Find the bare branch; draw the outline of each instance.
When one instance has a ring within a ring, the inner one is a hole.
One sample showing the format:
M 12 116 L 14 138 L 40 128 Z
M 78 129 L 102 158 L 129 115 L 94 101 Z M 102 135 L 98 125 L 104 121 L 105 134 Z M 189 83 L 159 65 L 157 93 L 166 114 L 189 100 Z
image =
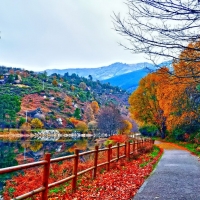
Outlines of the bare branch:
M 124 19 L 118 14 L 114 13 L 113 18 L 114 29 L 120 34 L 127 39 L 130 45 L 121 44 L 125 49 L 129 50 L 133 53 L 143 53 L 147 54 L 150 58 L 154 57 L 154 60 L 159 57 L 176 60 L 180 60 L 179 56 L 182 51 L 186 49 L 191 50 L 188 44 L 192 42 L 198 42 L 200 38 L 200 7 L 197 0 L 126 0 L 126 4 L 129 10 L 127 15 Z M 197 58 L 193 59 L 190 57 L 188 61 L 196 61 L 196 59 L 199 61 Z M 200 51 L 200 48 L 195 48 L 194 51 Z

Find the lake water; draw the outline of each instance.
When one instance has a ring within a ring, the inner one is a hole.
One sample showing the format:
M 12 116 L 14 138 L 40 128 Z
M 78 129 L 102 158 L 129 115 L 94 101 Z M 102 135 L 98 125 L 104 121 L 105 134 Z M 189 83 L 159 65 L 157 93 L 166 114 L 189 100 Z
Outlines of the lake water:
M 95 142 L 96 138 L 92 137 L 88 138 L 75 137 L 71 138 L 62 137 L 42 138 L 31 138 L 24 137 L 20 138 L 0 138 L 0 168 L 3 168 L 21 164 L 42 160 L 46 152 L 51 153 L 51 158 L 54 158 L 73 154 L 75 148 L 79 148 L 81 152 L 93 149 Z M 12 174 L 7 174 L 3 175 L 0 175 L 0 192 L 2 191 L 3 185 L 5 180 L 11 178 Z

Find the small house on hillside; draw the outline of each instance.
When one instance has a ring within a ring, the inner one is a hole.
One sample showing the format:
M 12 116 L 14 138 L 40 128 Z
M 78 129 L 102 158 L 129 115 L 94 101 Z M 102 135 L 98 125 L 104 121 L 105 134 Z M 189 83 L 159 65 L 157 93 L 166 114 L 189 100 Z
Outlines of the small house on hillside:
M 27 116 L 33 118 L 37 118 L 41 120 L 44 120 L 45 118 L 45 117 L 41 109 L 39 108 L 35 109 L 37 110 L 29 111 L 27 112 Z
M 11 74 L 8 73 L 4 73 L 6 74 L 3 74 L 5 81 L 9 76 Z
M 7 79 L 8 79 L 9 75 L 9 73 L 4 73 L 6 74 L 0 75 L 0 84 L 5 84 Z
M 5 84 L 6 83 L 4 79 L 0 79 L 0 84 Z

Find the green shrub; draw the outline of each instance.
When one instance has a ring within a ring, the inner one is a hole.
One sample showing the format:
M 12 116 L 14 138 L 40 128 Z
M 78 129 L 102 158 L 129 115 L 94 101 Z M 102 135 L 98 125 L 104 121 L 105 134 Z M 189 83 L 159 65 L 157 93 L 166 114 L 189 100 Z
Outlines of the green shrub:
M 200 144 L 200 132 L 196 134 L 194 138 L 194 142 L 197 144 Z
M 56 97 L 55 100 L 60 102 L 61 100 L 62 102 L 62 98 L 58 97 Z
M 179 128 L 175 128 L 172 132 L 172 136 L 175 140 L 184 141 L 184 137 L 185 131 L 184 130 Z
M 60 110 L 63 110 L 64 109 L 64 105 L 65 104 L 61 103 L 59 105 Z
M 142 135 L 150 137 L 156 136 L 156 134 L 158 130 L 158 128 L 156 126 L 152 125 L 145 125 L 141 127 L 140 126 L 139 131 L 140 131 Z

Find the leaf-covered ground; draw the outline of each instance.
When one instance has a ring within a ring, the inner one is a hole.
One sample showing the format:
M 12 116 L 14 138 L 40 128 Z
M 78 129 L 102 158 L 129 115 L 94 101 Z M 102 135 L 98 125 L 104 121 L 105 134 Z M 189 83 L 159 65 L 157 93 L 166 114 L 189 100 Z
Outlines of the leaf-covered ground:
M 163 149 L 171 150 L 175 149 L 184 150 L 188 150 L 186 148 L 178 145 L 174 143 L 168 142 L 161 142 L 157 141 L 156 143 L 156 147 L 157 146 Z
M 105 200 L 115 200 L 117 199 L 122 200 L 126 200 L 130 199 L 134 196 L 145 180 L 151 173 L 155 165 L 161 156 L 163 151 L 156 147 L 155 146 L 153 152 L 144 154 L 140 156 L 137 160 L 125 161 L 121 161 L 113 166 L 114 169 L 110 171 L 97 176 L 97 179 L 92 181 L 89 177 L 85 176 L 78 180 L 78 190 L 74 193 L 68 193 L 71 189 L 71 185 L 63 187 L 56 191 L 55 189 L 51 191 L 51 195 L 50 200 L 60 199 L 73 200 L 89 200 L 93 199 L 100 200 L 104 199 Z
M 153 169 L 158 160 L 162 154 L 162 150 L 154 145 L 153 151 L 150 147 L 143 148 L 141 153 L 135 151 L 130 161 L 124 159 L 117 162 L 111 164 L 109 173 L 102 167 L 98 168 L 97 177 L 95 180 L 91 180 L 92 172 L 89 172 L 79 177 L 78 176 L 77 185 L 78 187 L 76 193 L 71 193 L 71 183 L 69 182 L 56 187 L 50 189 L 48 194 L 50 200 L 62 199 L 71 200 L 89 200 L 93 199 L 100 200 L 110 200 L 114 199 L 127 200 L 134 196 L 144 181 L 149 175 Z M 5 200 L 7 200 L 31 191 L 37 188 L 41 187 L 42 173 L 42 168 L 36 168 L 27 170 L 23 173 L 13 177 L 12 180 L 8 180 L 4 189 L 3 196 Z M 67 177 L 71 175 L 73 166 L 73 161 L 66 161 L 63 163 L 56 163 L 51 166 L 49 183 L 52 183 Z M 91 159 L 87 162 L 79 163 L 79 172 L 93 166 L 93 159 Z M 101 163 L 106 162 L 106 156 L 102 153 L 102 159 L 100 156 Z M 41 199 L 41 195 L 35 195 L 34 199 L 38 200 Z

